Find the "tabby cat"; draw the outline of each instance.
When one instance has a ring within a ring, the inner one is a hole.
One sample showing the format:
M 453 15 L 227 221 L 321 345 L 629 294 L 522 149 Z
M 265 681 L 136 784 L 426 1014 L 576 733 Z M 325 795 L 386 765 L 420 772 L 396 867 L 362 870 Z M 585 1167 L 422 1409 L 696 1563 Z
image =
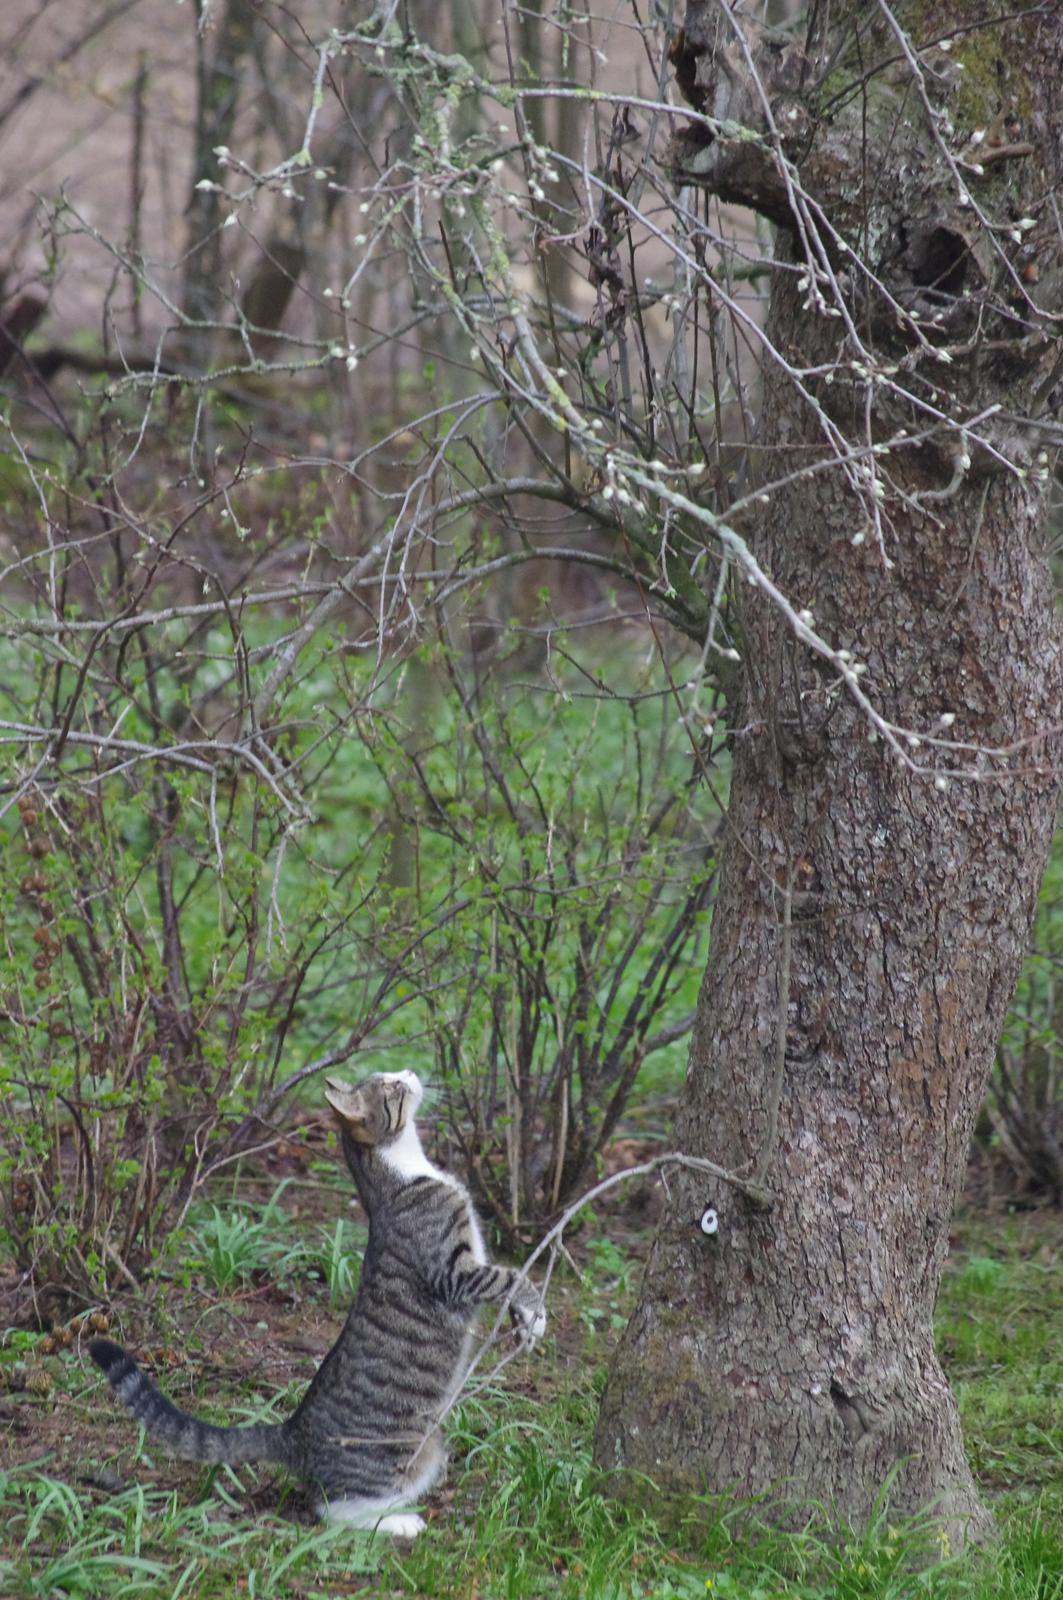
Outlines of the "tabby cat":
M 539 1293 L 513 1269 L 490 1265 L 470 1197 L 461 1183 L 426 1159 L 414 1119 L 424 1091 L 416 1074 L 407 1072 L 374 1075 L 354 1089 L 331 1079 L 325 1096 L 340 1127 L 343 1151 L 370 1224 L 358 1294 L 338 1340 L 325 1358 L 293 1416 L 281 1423 L 228 1428 L 205 1424 L 177 1410 L 117 1345 L 99 1338 L 89 1345 L 92 1358 L 139 1422 L 177 1457 L 212 1463 L 277 1462 L 312 1485 L 320 1496 L 319 1513 L 329 1519 L 412 1538 L 425 1526 L 420 1517 L 400 1509 L 421 1498 L 446 1466 L 440 1419 L 463 1382 L 480 1306 L 504 1301 L 523 1342 L 530 1344 L 544 1332 L 545 1318 Z

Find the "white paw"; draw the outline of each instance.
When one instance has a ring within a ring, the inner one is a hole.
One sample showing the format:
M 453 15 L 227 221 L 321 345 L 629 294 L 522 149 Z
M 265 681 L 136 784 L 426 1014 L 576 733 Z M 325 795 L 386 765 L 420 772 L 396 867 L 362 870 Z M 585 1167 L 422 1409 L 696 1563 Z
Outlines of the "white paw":
M 382 1517 L 376 1526 L 377 1533 L 386 1533 L 398 1538 L 413 1539 L 425 1529 L 426 1524 L 423 1518 L 414 1513 L 392 1513 Z
M 343 1497 L 319 1504 L 317 1513 L 330 1523 L 342 1523 L 354 1529 L 389 1534 L 395 1537 L 413 1539 L 427 1526 L 417 1513 L 391 1511 L 387 1509 L 387 1503 L 360 1497 Z
M 531 1348 L 545 1333 L 547 1322 L 545 1311 L 540 1307 L 529 1307 L 521 1305 L 514 1308 L 514 1322 L 522 1345 Z

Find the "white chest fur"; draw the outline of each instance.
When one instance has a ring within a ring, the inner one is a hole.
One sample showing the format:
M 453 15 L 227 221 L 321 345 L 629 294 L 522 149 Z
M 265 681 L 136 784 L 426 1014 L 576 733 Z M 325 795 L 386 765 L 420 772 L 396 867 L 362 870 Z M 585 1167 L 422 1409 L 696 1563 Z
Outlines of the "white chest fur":
M 430 1161 L 424 1151 L 415 1124 L 409 1122 L 398 1137 L 388 1145 L 380 1147 L 380 1159 L 397 1175 L 407 1181 L 420 1177 L 429 1177 L 461 1192 L 466 1202 L 469 1223 L 471 1252 L 477 1264 L 486 1264 L 487 1256 L 478 1220 L 471 1202 L 462 1184 L 454 1177 Z

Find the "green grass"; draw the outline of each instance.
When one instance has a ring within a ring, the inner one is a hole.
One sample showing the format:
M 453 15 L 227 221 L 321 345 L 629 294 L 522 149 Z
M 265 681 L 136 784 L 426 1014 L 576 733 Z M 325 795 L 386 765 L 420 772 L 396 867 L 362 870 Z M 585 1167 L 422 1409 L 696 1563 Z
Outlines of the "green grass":
M 722 1504 L 702 1508 L 676 1544 L 648 1518 L 602 1498 L 584 1449 L 573 1443 L 571 1420 L 558 1414 L 516 1416 L 508 1403 L 509 1425 L 475 1451 L 449 1515 L 406 1549 L 344 1529 L 303 1527 L 274 1514 L 250 1518 L 235 1479 L 205 1483 L 198 1497 L 136 1487 L 106 1498 L 86 1496 L 40 1471 L 0 1474 L 0 1497 L 7 1554 L 0 1558 L 2 1593 L 12 1596 L 226 1596 L 236 1593 L 282 1597 L 344 1594 L 364 1587 L 383 1595 L 504 1597 L 508 1600 L 612 1600 L 726 1596 L 738 1600 L 859 1600 L 903 1600 L 931 1596 L 994 1600 L 1058 1600 L 1063 1593 L 1063 1543 L 1043 1512 L 1029 1516 L 1003 1510 L 1001 1544 L 991 1553 L 924 1563 L 914 1557 L 925 1546 L 922 1529 L 879 1519 L 865 1532 L 838 1537 L 818 1518 L 796 1533 L 782 1534 L 756 1522 L 753 1508 Z
M 1063 1297 L 1059 1247 L 1047 1242 L 1030 1248 L 1029 1223 L 1010 1218 L 991 1230 L 984 1224 L 969 1231 L 970 1253 L 955 1270 L 946 1273 L 938 1306 L 937 1337 L 960 1407 L 969 1455 L 979 1480 L 990 1493 L 1006 1492 L 1013 1506 L 1047 1504 L 1056 1527 L 1063 1527 Z
M 1043 1222 L 1022 1217 L 972 1225 L 945 1277 L 938 1339 L 959 1399 L 972 1463 L 997 1516 L 1001 1537 L 994 1549 L 957 1558 L 944 1551 L 928 1568 L 914 1553 L 925 1548 L 926 1530 L 876 1514 L 864 1530 L 838 1533 L 815 1511 L 801 1530 L 782 1534 L 767 1527 L 757 1508 L 720 1500 L 693 1503 L 680 1530 L 668 1532 L 647 1512 L 605 1498 L 589 1457 L 604 1357 L 600 1323 L 584 1315 L 595 1301 L 623 1309 L 635 1278 L 631 1254 L 600 1238 L 587 1246 L 584 1278 L 556 1284 L 555 1338 L 532 1361 L 510 1365 L 502 1388 L 484 1387 L 467 1396 L 455 1420 L 451 1471 L 427 1532 L 410 1547 L 307 1522 L 299 1500 L 268 1471 L 205 1471 L 174 1466 L 142 1439 L 137 1447 L 92 1374 L 71 1353 L 41 1363 L 36 1334 L 8 1334 L 0 1349 L 0 1367 L 16 1389 L 44 1365 L 53 1383 L 29 1408 L 47 1445 L 19 1467 L 0 1472 L 0 1594 L 6 1597 L 228 1597 L 461 1596 L 477 1600 L 783 1600 L 1063 1600 L 1063 1459 L 1057 1411 L 1063 1376 L 1063 1296 L 1056 1249 Z M 296 1323 L 312 1314 L 334 1324 L 319 1221 L 288 1218 L 275 1195 L 275 1239 L 288 1273 Z M 232 1420 L 289 1410 L 295 1385 L 271 1385 L 258 1374 L 248 1383 L 229 1380 L 227 1411 Z M 217 1315 L 259 1351 L 264 1337 L 239 1300 L 214 1301 Z M 206 1349 L 219 1361 L 216 1325 L 200 1309 L 195 1319 Z M 141 1480 L 115 1493 L 100 1485 L 116 1467 L 124 1480 Z
M 0 1474 L 0 1491 L 8 1537 L 17 1548 L 0 1562 L 0 1581 L 5 1595 L 52 1600 L 52 1596 L 172 1596 L 223 1597 L 239 1592 L 250 1596 L 279 1597 L 312 1593 L 316 1580 L 357 1579 L 378 1570 L 385 1555 L 379 1541 L 353 1537 L 338 1528 L 301 1528 L 276 1520 L 250 1521 L 226 1487 L 215 1487 L 191 1503 L 175 1493 L 134 1488 L 86 1507 L 83 1496 L 44 1475 Z
M 341 1215 L 329 1226 L 319 1225 L 310 1232 L 294 1223 L 280 1203 L 290 1180 L 283 1180 L 264 1204 L 260 1200 L 230 1201 L 225 1206 L 201 1204 L 191 1208 L 186 1227 L 172 1236 L 161 1266 L 167 1272 L 179 1261 L 186 1270 L 199 1270 L 220 1294 L 258 1280 L 284 1286 L 293 1278 L 310 1277 L 328 1286 L 329 1305 L 335 1310 L 349 1306 L 356 1287 L 365 1233 Z M 344 1205 L 350 1196 L 343 1182 L 336 1186 L 336 1205 Z M 325 1186 L 331 1190 L 333 1183 L 325 1179 Z

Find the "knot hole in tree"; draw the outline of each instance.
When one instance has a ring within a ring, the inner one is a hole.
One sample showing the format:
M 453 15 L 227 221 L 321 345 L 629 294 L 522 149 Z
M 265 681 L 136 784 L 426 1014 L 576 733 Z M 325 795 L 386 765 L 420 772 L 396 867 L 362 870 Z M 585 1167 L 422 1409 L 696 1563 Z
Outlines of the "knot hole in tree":
M 912 278 L 916 285 L 933 289 L 942 293 L 955 296 L 963 291 L 970 259 L 967 242 L 961 235 L 943 225 L 924 232 L 917 233 L 911 242 L 910 251 Z

